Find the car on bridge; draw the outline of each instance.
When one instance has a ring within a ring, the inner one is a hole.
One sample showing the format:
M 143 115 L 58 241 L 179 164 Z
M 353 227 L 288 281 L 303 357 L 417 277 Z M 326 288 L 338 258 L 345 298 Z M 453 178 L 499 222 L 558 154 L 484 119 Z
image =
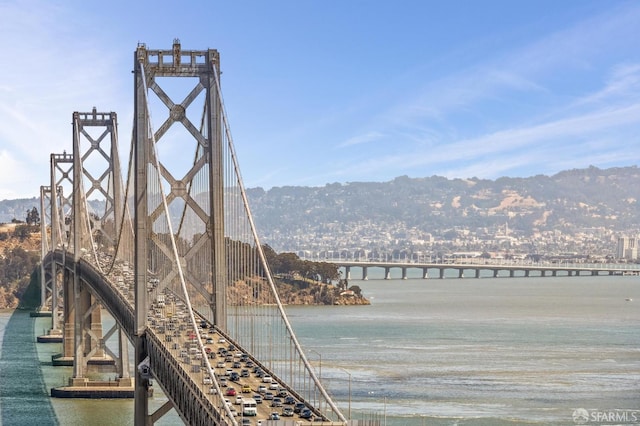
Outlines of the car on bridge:
M 283 405 L 282 400 L 279 398 L 277 397 L 273 399 L 271 404 L 269 405 L 272 407 L 282 407 Z
M 299 413 L 300 418 L 309 419 L 312 417 L 312 413 L 310 409 L 309 408 L 305 408 Z
M 282 411 L 282 417 L 293 417 L 294 413 L 292 408 L 290 407 L 285 407 Z

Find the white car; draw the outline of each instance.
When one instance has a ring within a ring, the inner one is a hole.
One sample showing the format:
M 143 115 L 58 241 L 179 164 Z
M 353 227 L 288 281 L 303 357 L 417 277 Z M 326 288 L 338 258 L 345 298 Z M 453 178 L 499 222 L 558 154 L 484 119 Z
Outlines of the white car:
M 264 377 L 263 375 L 262 382 L 265 383 L 272 383 L 272 377 L 267 375 L 265 375 Z
M 204 376 L 203 379 L 203 384 L 206 385 L 211 385 L 212 383 L 212 381 L 210 377 L 208 376 Z

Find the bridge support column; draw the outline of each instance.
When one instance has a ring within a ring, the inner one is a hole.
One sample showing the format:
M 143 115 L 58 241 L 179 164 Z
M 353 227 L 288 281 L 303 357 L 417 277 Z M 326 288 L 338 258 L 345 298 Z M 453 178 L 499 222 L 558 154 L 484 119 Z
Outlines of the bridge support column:
M 385 267 L 385 280 L 390 280 L 391 278 L 390 273 L 390 269 L 389 267 Z
M 362 280 L 368 280 L 368 268 L 365 266 L 363 266 L 362 269 Z
M 428 279 L 429 278 L 428 275 L 428 268 L 422 268 L 422 275 L 424 279 Z
M 129 354 L 128 347 L 129 341 L 126 336 L 121 327 L 118 327 L 119 343 L 119 352 L 118 367 L 120 371 L 118 376 L 122 379 L 127 379 L 131 380 L 130 373 Z M 130 384 L 133 386 L 133 383 Z
M 63 287 L 58 283 L 62 277 L 60 273 L 59 275 L 56 270 L 56 266 L 55 262 L 52 262 L 51 272 L 52 300 L 51 298 L 52 308 L 52 319 L 51 334 L 60 335 L 61 337 L 62 333 L 60 326 L 60 314 L 58 305 L 59 303 L 58 296 L 59 298 L 59 288 Z
M 100 309 L 98 303 L 92 303 L 92 298 L 91 294 L 86 286 L 80 282 L 80 278 L 76 276 L 74 279 L 75 283 L 74 288 L 75 297 L 73 300 L 75 305 L 74 326 L 74 378 L 82 378 L 86 373 L 89 358 L 96 354 L 101 358 L 105 357 L 99 342 L 102 338 L 102 329 Z
M 458 268 L 458 278 L 463 278 L 464 276 L 464 269 L 460 268 L 459 270 Z
M 93 352 L 93 357 L 104 358 L 105 354 L 102 346 L 100 343 L 103 338 L 103 331 L 101 315 L 101 307 L 99 303 L 93 298 L 91 298 L 93 303 L 91 304 L 96 306 L 91 313 L 90 321 L 91 321 L 89 325 L 91 333 L 88 335 L 92 337 L 88 343 L 88 350 L 91 351 L 87 353 Z
M 557 273 L 554 269 L 552 272 L 552 277 L 556 277 L 557 275 Z
M 440 279 L 444 279 L 444 268 L 439 268 L 439 277 Z
M 408 268 L 404 267 L 402 269 L 402 279 L 405 280 L 407 279 L 407 269 Z
M 149 395 L 149 391 L 148 387 L 149 383 L 148 378 L 142 376 L 142 369 L 140 367 L 141 363 L 145 362 L 148 356 L 143 335 L 137 335 L 134 340 L 135 342 L 135 371 L 134 394 L 134 425 L 139 426 L 144 426 L 148 424 L 149 410 L 148 403 Z
M 498 276 L 499 271 L 496 269 L 494 269 L 493 272 L 493 277 L 495 278 L 499 277 Z
M 64 310 L 64 317 L 63 321 L 64 325 L 62 356 L 64 358 L 74 358 L 75 324 L 75 311 L 76 307 L 74 302 L 75 296 L 73 285 L 73 279 L 66 269 L 64 271 L 63 276 Z
M 512 277 L 516 276 L 515 275 L 515 271 L 514 270 L 510 270 L 509 272 L 509 276 Z
M 477 267 L 475 270 L 475 278 L 479 278 L 480 276 L 480 271 Z
M 524 276 L 527 277 L 529 277 L 529 274 L 530 270 L 528 269 L 527 268 L 524 272 Z
M 345 266 L 345 279 L 350 280 L 351 278 L 351 270 L 350 266 Z

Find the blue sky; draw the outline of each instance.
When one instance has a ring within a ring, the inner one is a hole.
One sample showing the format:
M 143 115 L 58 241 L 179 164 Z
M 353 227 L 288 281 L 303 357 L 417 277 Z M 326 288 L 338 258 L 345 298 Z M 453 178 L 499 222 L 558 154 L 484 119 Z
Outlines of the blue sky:
M 133 110 L 133 52 L 140 41 L 152 49 L 170 49 L 173 38 L 180 38 L 183 49 L 218 49 L 221 55 L 222 87 L 245 186 L 321 186 L 332 182 L 387 181 L 401 175 L 494 178 L 505 176 L 524 177 L 576 168 L 639 165 L 640 151 L 640 3 L 635 1 L 540 0 L 532 1 L 356 1 L 128 1 L 90 2 L 84 1 L 0 0 L 0 35 L 3 59 L 0 66 L 0 199 L 38 196 L 40 185 L 49 185 L 49 153 L 71 151 L 71 112 L 92 110 L 117 111 L 121 152 L 128 152 Z

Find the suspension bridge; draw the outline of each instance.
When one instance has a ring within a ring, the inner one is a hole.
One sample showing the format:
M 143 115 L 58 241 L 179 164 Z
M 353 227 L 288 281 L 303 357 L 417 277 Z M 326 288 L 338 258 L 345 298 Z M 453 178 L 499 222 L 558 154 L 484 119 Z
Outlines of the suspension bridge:
M 220 58 L 217 50 L 183 50 L 178 39 L 169 50 L 151 50 L 141 43 L 134 53 L 134 113 L 128 163 L 121 170 L 116 112 L 73 112 L 73 145 L 71 151 L 51 154 L 51 181 L 41 188 L 42 275 L 42 310 L 51 310 L 51 329 L 47 336 L 62 340 L 62 352 L 55 362 L 74 366 L 68 385 L 56 390 L 61 393 L 107 395 L 130 389 L 134 398 L 134 425 L 151 425 L 172 409 L 189 425 L 238 425 L 240 416 L 266 419 L 275 411 L 294 415 L 298 421 L 348 422 L 319 380 L 298 341 L 279 298 L 254 225 L 244 189 L 220 89 Z M 97 366 L 115 369 L 118 379 L 109 384 L 89 379 L 87 373 Z M 168 400 L 158 410 L 149 413 L 148 396 L 156 383 Z M 105 309 L 115 320 L 115 327 L 103 330 L 102 313 Z M 280 398 L 283 408 L 272 408 L 268 402 L 256 403 L 268 397 Z M 135 351 L 132 358 L 127 351 L 130 343 Z

